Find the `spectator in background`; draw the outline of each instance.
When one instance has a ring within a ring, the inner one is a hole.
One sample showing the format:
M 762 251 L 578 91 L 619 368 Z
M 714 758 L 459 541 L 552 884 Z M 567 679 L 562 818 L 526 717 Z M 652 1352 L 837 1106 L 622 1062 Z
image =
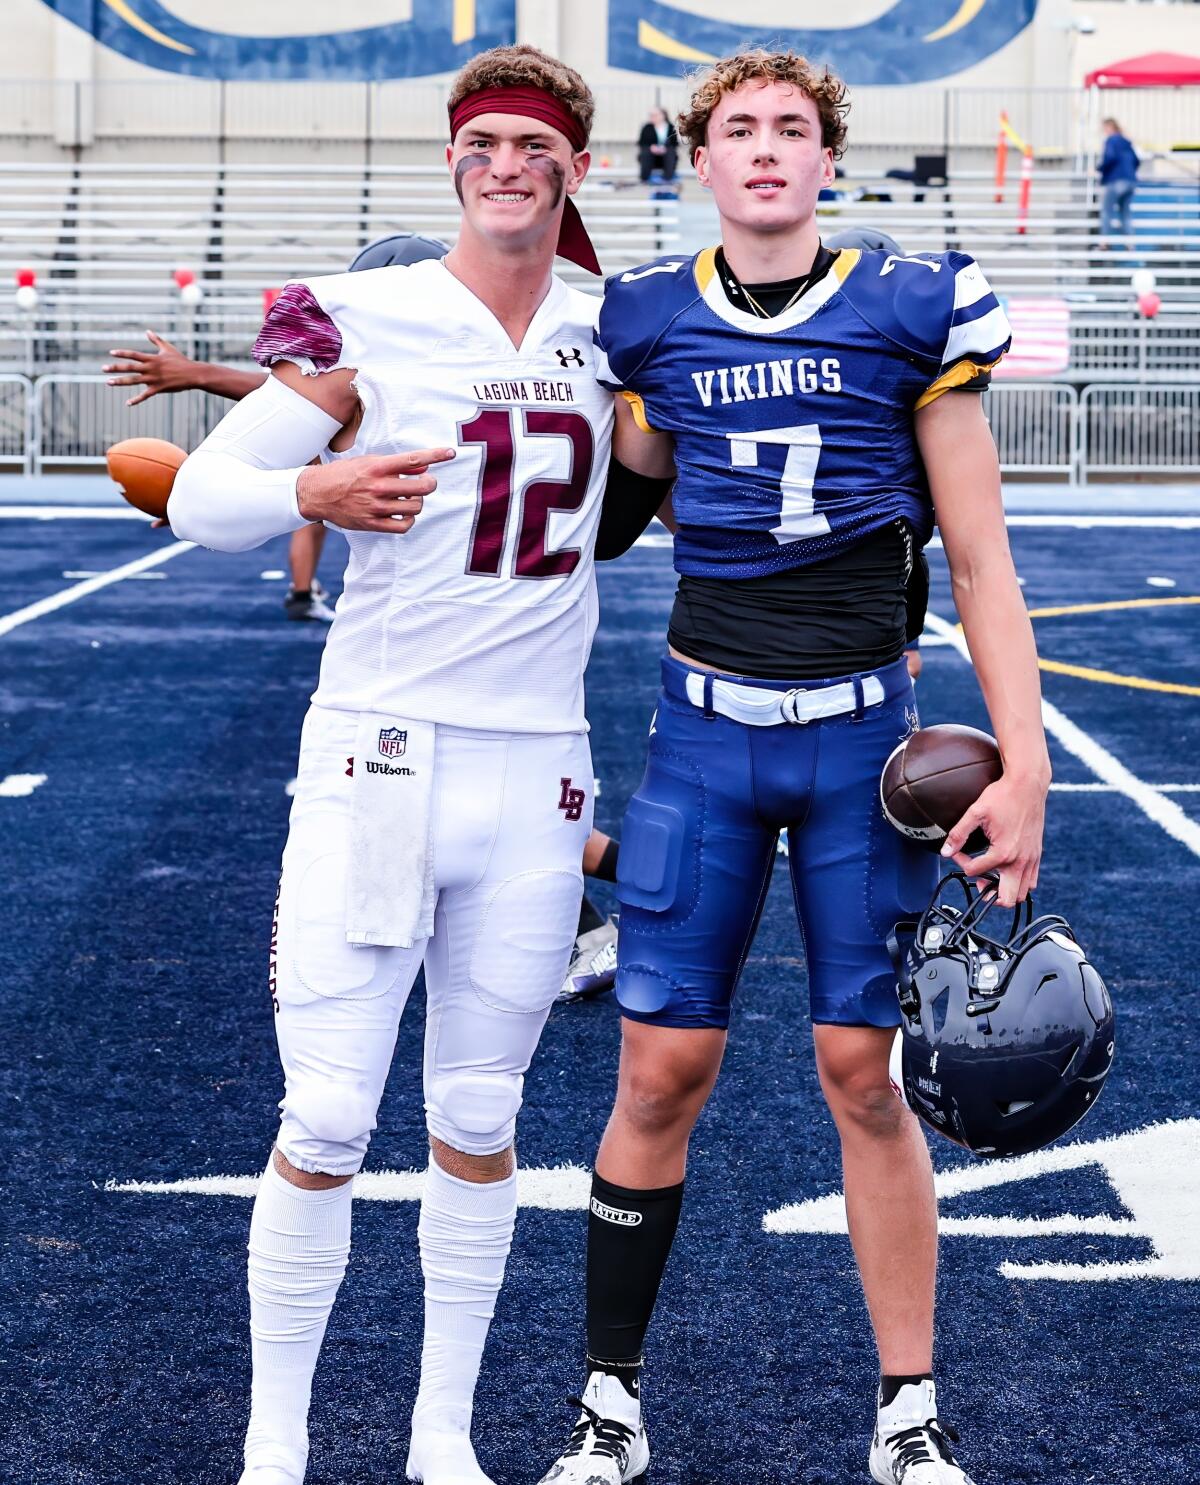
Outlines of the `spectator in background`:
M 1108 249 L 1114 236 L 1124 238 L 1127 246 L 1131 233 L 1131 206 L 1136 184 L 1139 161 L 1137 153 L 1115 119 L 1106 118 L 1103 122 L 1105 137 L 1102 155 L 1098 167 L 1100 179 L 1103 189 L 1101 210 L 1100 248 Z
M 660 171 L 663 181 L 672 181 L 675 176 L 677 157 L 678 141 L 674 125 L 670 123 L 664 110 L 659 107 L 653 107 L 647 122 L 641 129 L 638 142 L 640 169 L 640 178 L 643 183 L 649 182 L 653 171 Z

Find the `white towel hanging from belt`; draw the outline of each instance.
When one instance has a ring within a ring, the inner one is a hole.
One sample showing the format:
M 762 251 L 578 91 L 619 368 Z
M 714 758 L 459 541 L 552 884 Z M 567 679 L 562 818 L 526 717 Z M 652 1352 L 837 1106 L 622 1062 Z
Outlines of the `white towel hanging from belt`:
M 435 902 L 431 821 L 436 728 L 433 723 L 364 712 L 359 719 L 352 766 L 351 845 L 346 904 L 346 938 L 349 943 L 407 947 L 432 933 Z

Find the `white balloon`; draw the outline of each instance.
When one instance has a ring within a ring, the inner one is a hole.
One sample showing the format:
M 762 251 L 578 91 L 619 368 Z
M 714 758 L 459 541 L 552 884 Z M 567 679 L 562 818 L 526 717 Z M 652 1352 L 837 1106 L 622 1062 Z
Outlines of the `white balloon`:
M 192 307 L 198 305 L 203 297 L 203 290 L 198 283 L 193 282 L 183 286 L 180 290 L 180 299 L 183 304 Z
M 1143 267 L 1137 269 L 1132 273 L 1130 282 L 1133 292 L 1139 296 L 1153 292 L 1156 286 L 1156 277 L 1152 270 Z
M 38 306 L 39 296 L 36 287 L 29 285 L 22 285 L 15 290 L 15 302 L 22 311 L 32 311 Z

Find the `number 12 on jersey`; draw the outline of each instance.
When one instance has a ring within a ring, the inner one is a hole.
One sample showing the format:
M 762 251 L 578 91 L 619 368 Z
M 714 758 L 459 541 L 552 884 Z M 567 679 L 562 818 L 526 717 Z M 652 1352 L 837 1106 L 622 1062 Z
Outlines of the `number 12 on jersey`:
M 586 497 L 594 456 L 594 437 L 588 420 L 579 412 L 480 408 L 473 420 L 458 427 L 461 446 L 482 445 L 483 451 L 476 511 L 466 571 L 479 576 L 500 577 L 514 495 L 519 496 L 518 534 L 510 566 L 514 578 L 541 579 L 563 577 L 575 570 L 581 555 L 579 548 L 548 549 L 548 524 L 552 513 L 579 511 Z M 571 445 L 568 478 L 534 480 L 516 487 L 515 470 L 518 445 L 514 419 L 519 417 L 524 438 L 563 438 Z
M 814 486 L 822 445 L 818 424 L 810 424 L 726 434 L 731 444 L 731 464 L 734 469 L 761 467 L 759 445 L 785 446 L 787 451 L 780 483 L 781 500 L 779 518 L 771 531 L 780 545 L 830 532 L 829 520 L 815 509 Z

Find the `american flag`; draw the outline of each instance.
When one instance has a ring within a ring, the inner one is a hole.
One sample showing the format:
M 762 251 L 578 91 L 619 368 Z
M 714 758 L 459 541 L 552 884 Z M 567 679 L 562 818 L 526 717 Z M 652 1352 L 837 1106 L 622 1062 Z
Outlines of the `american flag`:
M 1070 358 L 1069 335 L 1069 308 L 1065 299 L 1054 297 L 1010 298 L 1003 304 L 1012 329 L 1012 347 L 993 372 L 994 378 L 1035 379 L 1066 371 Z

